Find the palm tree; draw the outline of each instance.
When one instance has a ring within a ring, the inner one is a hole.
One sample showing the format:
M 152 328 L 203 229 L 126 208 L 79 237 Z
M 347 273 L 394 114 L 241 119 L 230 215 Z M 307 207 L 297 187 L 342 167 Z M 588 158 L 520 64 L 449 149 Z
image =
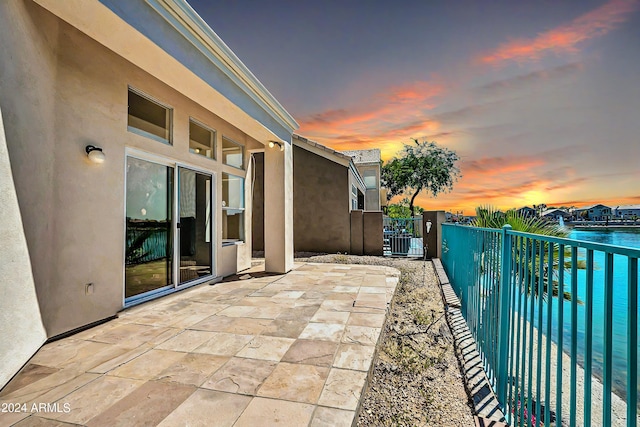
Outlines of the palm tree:
M 567 237 L 568 231 L 563 227 L 540 218 L 525 217 L 514 210 L 502 212 L 490 206 L 476 208 L 476 219 L 470 224 L 476 227 L 500 229 L 507 224 L 511 225 L 513 231 L 519 231 L 534 234 L 557 237 Z M 519 247 L 514 248 L 517 265 L 523 265 L 525 259 L 533 260 L 534 256 L 543 258 L 543 267 L 541 272 L 539 264 L 530 261 L 524 268 L 524 274 L 528 274 L 532 279 L 526 292 L 530 294 L 539 295 L 540 274 L 543 280 L 542 291 L 544 300 L 548 298 L 548 289 L 550 288 L 552 297 L 558 297 L 562 290 L 563 300 L 571 300 L 571 294 L 559 288 L 559 284 L 557 280 L 559 268 L 558 261 L 559 246 L 554 243 L 552 251 L 552 271 L 547 271 L 549 243 L 545 243 L 541 253 L 539 247 L 526 248 L 522 254 Z M 563 269 L 568 271 L 571 267 L 571 261 L 564 261 Z M 579 261 L 577 267 L 583 269 L 585 268 L 585 261 Z M 569 255 L 565 259 L 570 259 L 569 249 L 565 249 L 565 254 Z M 489 254 L 499 253 L 495 251 L 484 251 Z M 549 277 L 551 277 L 551 286 L 549 286 Z

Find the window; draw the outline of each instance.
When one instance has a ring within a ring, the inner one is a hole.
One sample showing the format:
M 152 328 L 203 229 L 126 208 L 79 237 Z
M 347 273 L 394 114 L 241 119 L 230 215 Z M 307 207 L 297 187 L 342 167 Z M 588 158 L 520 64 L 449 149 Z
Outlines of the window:
M 215 131 L 199 123 L 193 119 L 190 119 L 189 126 L 189 152 L 200 155 L 208 158 L 215 159 L 216 139 L 216 135 Z
M 351 206 L 352 210 L 357 210 L 358 208 L 358 192 L 356 186 L 352 185 L 351 191 L 352 195 L 351 200 Z
M 228 138 L 223 136 L 222 141 L 222 162 L 227 165 L 242 169 L 244 161 L 244 147 L 240 144 L 235 142 Z
M 222 173 L 222 208 L 223 244 L 239 241 L 244 241 L 244 178 L 224 173 Z
M 366 189 L 377 189 L 377 178 L 376 171 L 374 170 L 367 170 L 363 172 L 363 178 L 365 185 Z
M 128 95 L 128 130 L 151 138 L 166 143 L 171 143 L 171 109 L 155 101 L 133 89 L 129 88 Z

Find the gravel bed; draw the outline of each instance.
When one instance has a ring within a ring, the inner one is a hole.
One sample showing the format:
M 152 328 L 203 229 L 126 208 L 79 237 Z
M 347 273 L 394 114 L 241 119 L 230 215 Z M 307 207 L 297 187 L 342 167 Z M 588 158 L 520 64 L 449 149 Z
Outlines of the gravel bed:
M 464 385 L 459 363 L 455 353 L 452 336 L 444 315 L 444 308 L 437 280 L 431 262 L 404 258 L 393 258 L 341 255 L 314 255 L 308 254 L 296 254 L 296 261 L 320 262 L 350 264 L 384 265 L 396 268 L 402 273 L 387 317 L 368 389 L 363 396 L 361 410 L 357 422 L 357 426 L 474 426 L 473 411 Z

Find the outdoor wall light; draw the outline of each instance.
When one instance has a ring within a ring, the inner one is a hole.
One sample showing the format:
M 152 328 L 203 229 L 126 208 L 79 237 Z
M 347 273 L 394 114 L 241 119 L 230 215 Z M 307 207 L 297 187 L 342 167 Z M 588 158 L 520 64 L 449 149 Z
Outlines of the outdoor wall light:
M 269 147 L 272 148 L 273 148 L 277 145 L 279 147 L 280 151 L 284 151 L 284 145 L 279 142 L 275 141 L 270 141 L 269 143 Z
M 103 163 L 105 160 L 105 155 L 102 149 L 103 148 L 96 147 L 92 145 L 87 145 L 85 148 L 88 157 L 90 161 L 94 163 L 99 164 Z
M 432 226 L 432 222 L 431 221 L 427 221 L 426 224 L 426 233 L 429 234 Z

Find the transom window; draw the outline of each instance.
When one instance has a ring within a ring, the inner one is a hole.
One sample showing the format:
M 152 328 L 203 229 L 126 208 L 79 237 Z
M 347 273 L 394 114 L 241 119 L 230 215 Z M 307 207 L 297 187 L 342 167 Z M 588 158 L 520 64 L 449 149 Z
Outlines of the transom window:
M 222 162 L 227 165 L 242 169 L 244 162 L 244 146 L 224 136 L 222 138 Z
M 244 178 L 225 173 L 222 173 L 222 210 L 223 244 L 227 244 L 239 241 L 244 241 Z
M 163 105 L 138 91 L 129 87 L 128 94 L 128 130 L 165 143 L 171 143 L 171 123 L 172 109 Z
M 208 158 L 215 159 L 216 143 L 216 132 L 212 129 L 209 128 L 193 119 L 190 119 L 189 126 L 189 151 L 191 152 Z

